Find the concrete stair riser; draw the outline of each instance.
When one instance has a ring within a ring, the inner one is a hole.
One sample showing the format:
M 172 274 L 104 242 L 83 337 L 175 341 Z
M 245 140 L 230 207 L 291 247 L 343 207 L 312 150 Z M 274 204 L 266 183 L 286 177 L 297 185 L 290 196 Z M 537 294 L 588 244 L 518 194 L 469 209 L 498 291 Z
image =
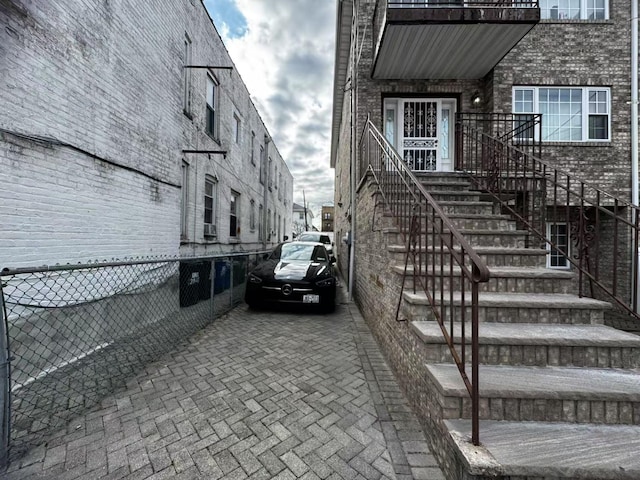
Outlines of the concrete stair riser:
M 478 284 L 480 292 L 506 292 L 562 294 L 573 293 L 576 287 L 572 282 L 571 278 L 562 279 L 554 278 L 516 277 L 502 277 L 492 276 L 488 282 Z M 430 289 L 434 287 L 438 292 L 443 284 L 444 291 L 450 291 L 453 284 L 454 289 L 458 289 L 460 285 L 460 281 L 459 276 L 452 280 L 449 277 L 441 278 L 436 271 L 436 276 L 428 274 L 424 281 L 426 286 Z M 405 279 L 405 289 L 413 290 L 413 276 L 410 270 Z M 466 291 L 470 291 L 471 284 L 468 280 L 465 284 Z M 397 266 L 396 271 L 398 275 L 402 276 L 402 268 Z M 448 273 L 448 266 L 445 272 Z M 420 289 L 420 284 L 418 281 L 418 286 Z
M 560 308 L 518 307 L 509 308 L 505 307 L 487 307 L 479 306 L 478 311 L 479 322 L 518 323 L 580 324 L 604 324 L 604 311 L 591 309 Z M 408 304 L 403 311 L 407 318 L 413 321 L 435 321 L 435 317 L 431 308 L 426 305 L 414 304 Z M 449 306 L 445 306 L 443 310 L 446 321 L 453 319 L 458 322 L 462 317 L 461 306 L 454 306 L 453 317 Z M 464 313 L 464 318 L 471 319 L 471 306 L 466 306 Z M 468 301 L 470 304 L 470 293 Z
M 488 266 L 502 267 L 506 266 L 513 267 L 546 267 L 546 251 L 528 249 L 522 252 L 512 251 L 515 249 L 495 249 L 491 250 L 475 249 L 479 256 Z M 395 245 L 390 251 L 392 261 L 397 265 L 404 265 L 406 254 L 406 247 L 399 245 Z M 440 254 L 436 250 L 435 257 L 436 266 L 440 264 Z M 449 255 L 444 255 L 444 264 L 448 265 L 449 259 Z M 432 259 L 435 255 L 429 255 Z
M 500 231 L 492 232 L 489 230 L 481 231 L 483 230 L 461 230 L 460 232 L 472 247 L 477 247 L 487 246 L 509 248 L 526 248 L 526 242 L 527 234 L 521 231 Z M 423 245 L 427 245 L 428 243 L 439 242 L 439 235 L 430 233 L 429 235 L 422 234 L 414 240 L 419 242 Z M 402 236 L 398 234 L 396 238 L 402 242 Z
M 640 425 L 640 402 L 541 398 L 499 398 L 483 396 L 480 400 L 479 416 L 481 420 L 517 421 L 522 422 L 559 422 L 589 424 Z M 471 419 L 471 402 L 469 398 L 451 397 L 441 396 L 442 414 L 442 419 Z
M 602 347 L 587 347 L 543 345 L 510 345 L 482 343 L 479 348 L 480 364 L 526 366 L 555 366 L 605 368 L 619 368 L 623 369 L 640 368 L 640 349 L 636 348 Z M 427 358 L 429 363 L 454 363 L 449 348 L 445 343 L 439 344 L 425 344 Z M 471 350 L 469 342 L 465 352 L 466 361 L 471 363 Z

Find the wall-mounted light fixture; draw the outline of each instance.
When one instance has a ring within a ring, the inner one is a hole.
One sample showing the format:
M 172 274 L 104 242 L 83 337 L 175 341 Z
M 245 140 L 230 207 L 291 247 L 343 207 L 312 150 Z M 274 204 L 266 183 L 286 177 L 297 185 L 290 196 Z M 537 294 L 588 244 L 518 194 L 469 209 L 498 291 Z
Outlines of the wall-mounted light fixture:
M 479 108 L 482 102 L 482 99 L 479 93 L 478 91 L 474 92 L 471 98 L 471 101 L 474 108 Z

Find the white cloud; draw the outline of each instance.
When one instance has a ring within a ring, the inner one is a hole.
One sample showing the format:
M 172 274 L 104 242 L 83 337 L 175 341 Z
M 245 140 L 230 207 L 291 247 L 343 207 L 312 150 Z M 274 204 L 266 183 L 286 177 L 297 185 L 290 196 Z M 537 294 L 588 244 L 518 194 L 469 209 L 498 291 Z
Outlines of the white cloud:
M 246 30 L 243 36 L 228 37 L 228 28 L 219 28 L 227 48 L 278 148 L 294 176 L 294 202 L 302 204 L 302 192 L 304 188 L 307 201 L 315 215 L 319 216 L 321 204 L 333 202 L 333 170 L 329 168 L 335 25 L 335 2 L 326 0 L 235 0 L 236 6 L 246 20 Z

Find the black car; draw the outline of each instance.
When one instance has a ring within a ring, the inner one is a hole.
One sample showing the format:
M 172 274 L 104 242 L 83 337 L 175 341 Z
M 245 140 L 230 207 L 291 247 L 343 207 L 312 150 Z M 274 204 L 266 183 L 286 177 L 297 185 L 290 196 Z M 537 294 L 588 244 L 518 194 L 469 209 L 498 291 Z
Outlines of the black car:
M 251 308 L 268 303 L 288 303 L 318 305 L 324 311 L 331 311 L 335 309 L 336 287 L 336 279 L 334 267 L 335 258 L 329 255 L 323 243 L 297 241 L 279 244 L 271 253 L 268 258 L 249 273 L 246 286 L 245 301 Z

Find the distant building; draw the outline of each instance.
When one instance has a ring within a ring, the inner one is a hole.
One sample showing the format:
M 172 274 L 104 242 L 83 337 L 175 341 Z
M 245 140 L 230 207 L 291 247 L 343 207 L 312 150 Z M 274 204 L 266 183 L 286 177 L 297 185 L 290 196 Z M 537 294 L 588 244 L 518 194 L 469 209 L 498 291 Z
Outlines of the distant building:
M 322 220 L 321 231 L 326 232 L 334 232 L 334 206 L 322 206 L 321 214 Z
M 5 186 L 0 193 L 0 237 L 4 240 L 0 256 L 0 268 L 131 257 L 200 255 L 262 249 L 280 240 L 291 228 L 293 178 L 277 149 L 201 0 L 135 3 L 89 0 L 82 2 L 4 2 L 0 35 L 0 54 L 5 65 L 0 90 L 0 182 Z
M 293 233 L 295 237 L 300 233 L 306 231 L 310 231 L 314 229 L 313 224 L 314 216 L 310 209 L 296 203 L 293 203 L 292 214 L 293 221 L 292 219 Z

